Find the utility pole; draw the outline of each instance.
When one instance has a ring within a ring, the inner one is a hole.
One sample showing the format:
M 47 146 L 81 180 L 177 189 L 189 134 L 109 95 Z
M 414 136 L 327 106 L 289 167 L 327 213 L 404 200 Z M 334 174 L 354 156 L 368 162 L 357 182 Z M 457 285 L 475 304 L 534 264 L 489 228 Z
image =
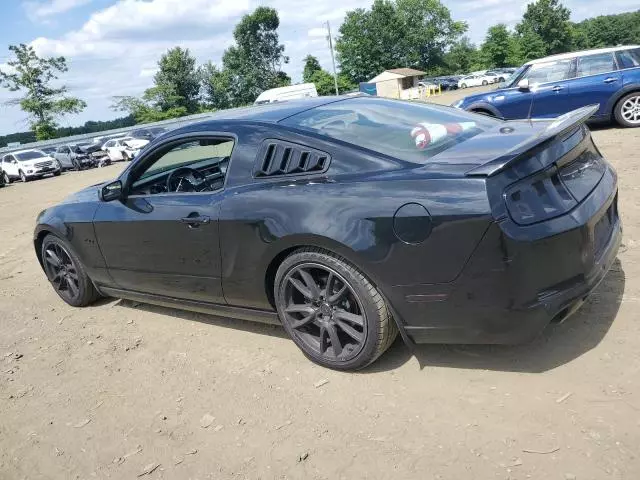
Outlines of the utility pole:
M 334 54 L 332 37 L 331 32 L 330 25 L 329 21 L 326 22 L 328 34 L 328 39 L 331 55 L 333 70 L 333 72 L 335 88 L 336 95 L 339 95 L 339 91 L 338 86 L 337 77 Z

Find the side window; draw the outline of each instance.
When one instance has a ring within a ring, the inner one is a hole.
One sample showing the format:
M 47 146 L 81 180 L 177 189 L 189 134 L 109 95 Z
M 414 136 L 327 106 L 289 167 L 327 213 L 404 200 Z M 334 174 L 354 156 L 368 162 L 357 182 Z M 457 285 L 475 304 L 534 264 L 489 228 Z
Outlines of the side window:
M 640 48 L 636 48 L 638 49 L 623 50 L 616 52 L 617 57 L 620 68 L 633 68 L 640 67 Z
M 132 193 L 143 193 L 147 191 L 151 193 L 215 191 L 223 186 L 228 163 L 234 146 L 234 141 L 229 139 L 200 139 L 196 140 L 190 140 L 174 146 L 160 155 L 142 171 L 132 186 Z M 147 186 L 158 186 L 162 189 L 154 188 L 147 190 Z
M 577 58 L 577 77 L 581 77 L 615 71 L 616 69 L 614 58 L 612 53 L 603 53 L 600 54 L 585 56 Z
M 109 141 L 107 142 L 102 146 L 105 148 L 110 148 L 114 146 L 114 142 L 113 141 Z
M 572 59 L 566 59 L 564 60 L 560 60 L 541 63 L 531 65 L 531 66 L 522 79 L 528 79 L 531 84 L 535 84 L 561 81 L 570 78 L 570 75 Z

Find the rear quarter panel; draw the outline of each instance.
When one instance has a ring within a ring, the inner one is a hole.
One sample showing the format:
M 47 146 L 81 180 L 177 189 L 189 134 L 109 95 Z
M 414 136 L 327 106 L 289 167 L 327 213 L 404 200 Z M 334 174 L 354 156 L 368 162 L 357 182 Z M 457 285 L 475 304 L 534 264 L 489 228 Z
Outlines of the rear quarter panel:
M 417 172 L 417 166 L 382 158 L 354 148 L 344 147 L 317 139 L 287 135 L 286 141 L 296 141 L 328 152 L 332 158 L 331 166 L 325 174 L 313 176 L 251 179 L 259 138 L 255 136 L 256 146 L 239 145 L 232 158 L 230 177 L 221 207 L 220 226 L 221 257 L 224 295 L 229 304 L 271 309 L 269 285 L 265 275 L 272 262 L 281 260 L 280 256 L 298 247 L 310 246 L 321 247 L 338 254 L 355 264 L 384 291 L 392 285 L 450 282 L 457 276 L 487 229 L 491 219 L 484 179 L 431 178 L 426 174 Z M 394 215 L 401 206 L 413 202 L 420 203 L 429 211 L 431 222 L 431 232 L 427 239 L 417 245 L 404 243 L 394 235 Z

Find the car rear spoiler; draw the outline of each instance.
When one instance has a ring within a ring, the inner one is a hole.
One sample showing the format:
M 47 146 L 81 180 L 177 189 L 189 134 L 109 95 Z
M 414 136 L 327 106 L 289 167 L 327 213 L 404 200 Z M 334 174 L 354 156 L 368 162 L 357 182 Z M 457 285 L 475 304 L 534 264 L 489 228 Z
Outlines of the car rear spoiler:
M 467 172 L 465 175 L 470 176 L 491 176 L 498 173 L 517 161 L 533 148 L 538 146 L 550 140 L 563 136 L 570 131 L 574 131 L 579 126 L 583 124 L 599 109 L 599 104 L 582 107 L 564 114 L 549 122 L 548 126 L 537 134 L 527 139 L 505 153 L 486 163 Z

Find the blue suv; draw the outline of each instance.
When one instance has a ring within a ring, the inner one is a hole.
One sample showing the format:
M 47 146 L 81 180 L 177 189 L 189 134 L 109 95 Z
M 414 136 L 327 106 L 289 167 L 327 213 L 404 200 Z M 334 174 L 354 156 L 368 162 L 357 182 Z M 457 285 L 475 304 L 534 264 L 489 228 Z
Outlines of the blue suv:
M 506 119 L 539 118 L 552 118 L 586 105 L 599 104 L 600 108 L 593 117 L 593 121 L 610 121 L 614 119 L 624 127 L 640 127 L 640 46 L 628 46 L 584 51 L 551 56 L 529 62 L 521 67 L 508 79 L 506 84 L 493 91 L 469 96 L 452 104 L 453 107 Z

